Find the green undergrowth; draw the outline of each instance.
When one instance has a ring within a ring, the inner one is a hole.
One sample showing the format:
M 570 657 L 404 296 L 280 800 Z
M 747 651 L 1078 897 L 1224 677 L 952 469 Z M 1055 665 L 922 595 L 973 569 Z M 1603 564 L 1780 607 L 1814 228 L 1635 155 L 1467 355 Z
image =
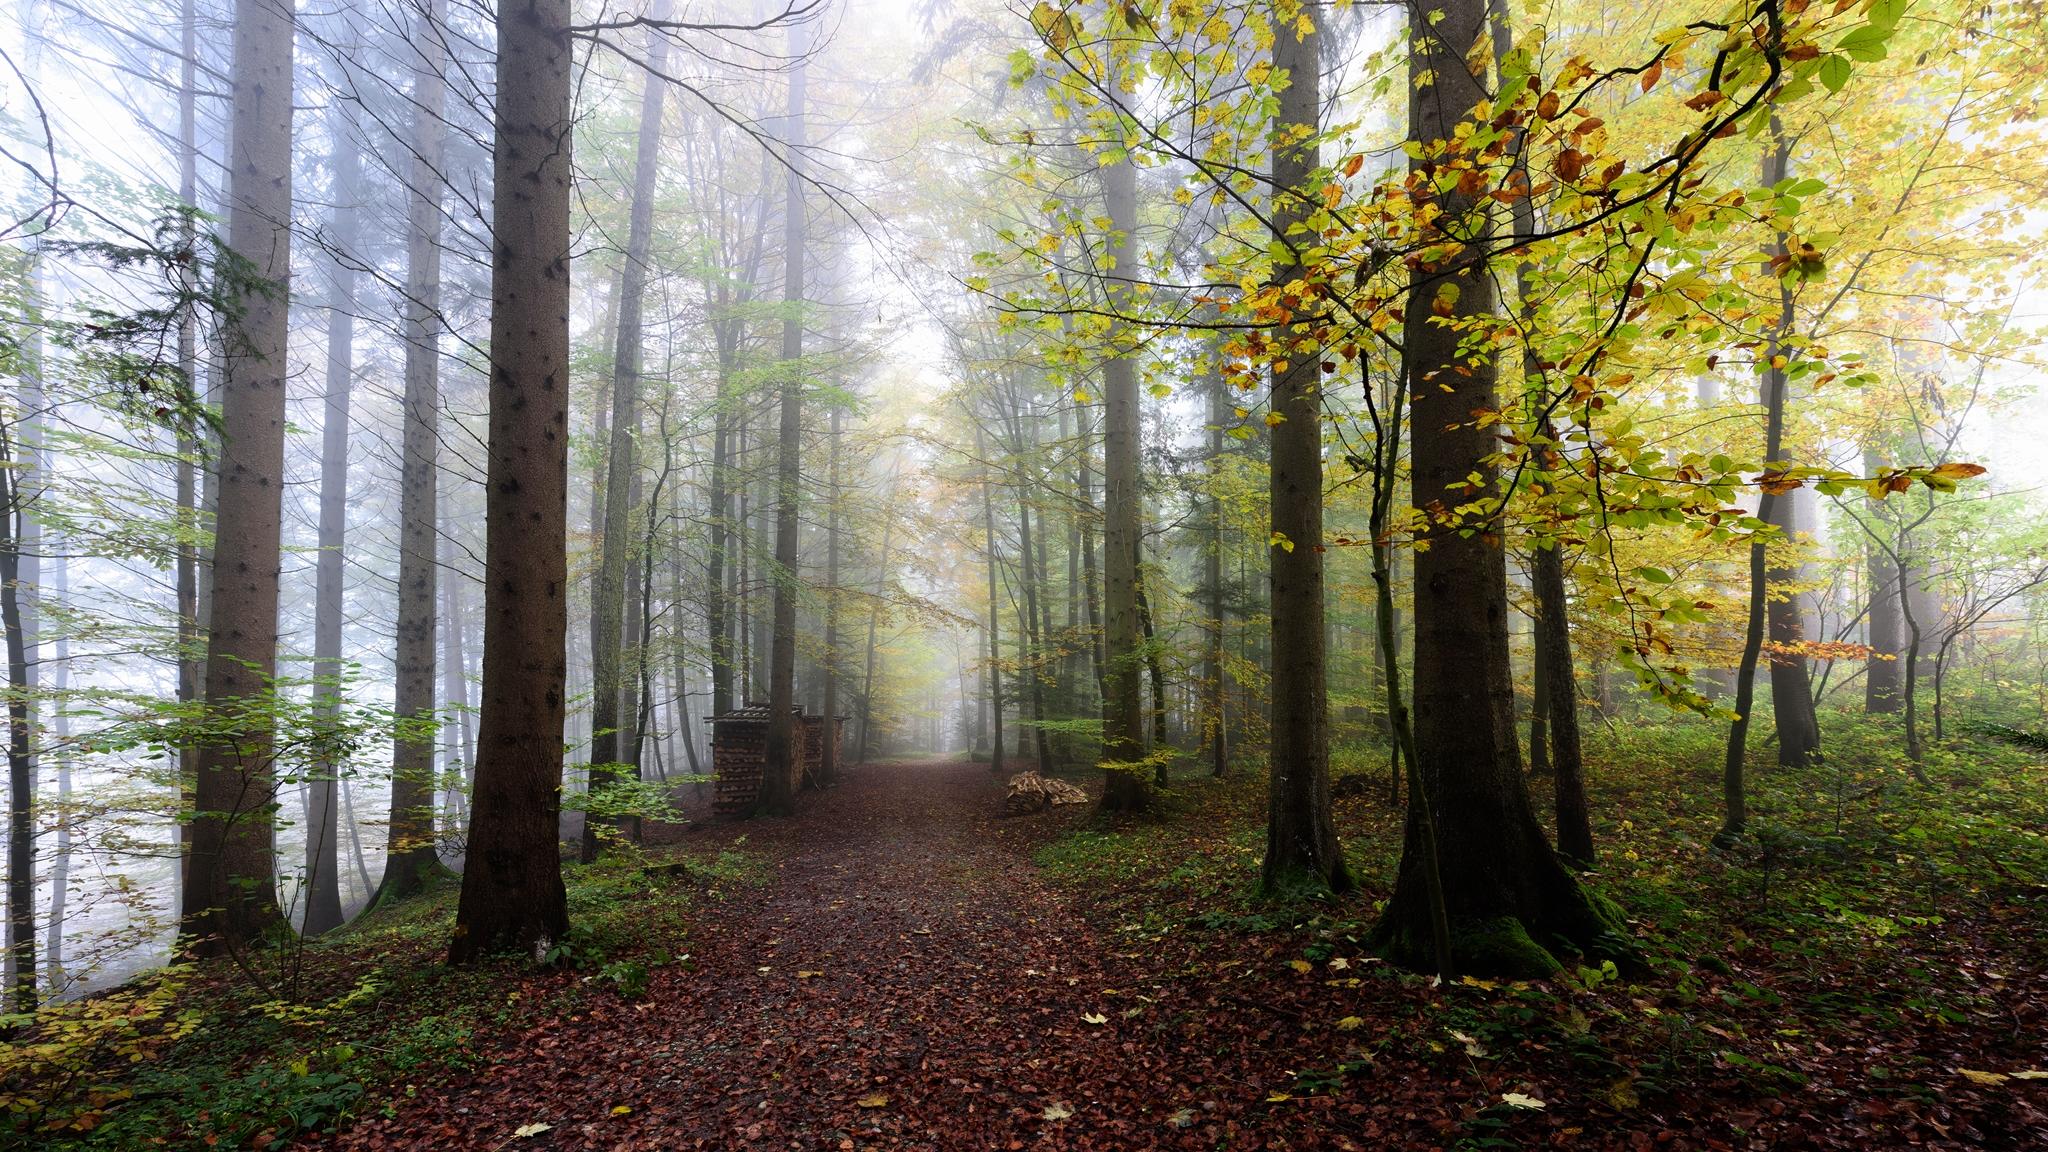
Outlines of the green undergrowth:
M 489 1059 L 485 1036 L 539 1018 L 568 1014 L 593 996 L 638 997 L 665 967 L 687 965 L 691 908 L 764 880 L 766 867 L 751 854 L 730 849 L 715 853 L 645 852 L 623 844 L 598 864 L 564 868 L 573 928 L 540 969 L 514 956 L 463 970 L 442 964 L 458 893 L 457 881 L 441 880 L 417 898 L 382 908 L 292 952 L 237 964 L 225 961 L 171 966 L 81 1001 L 48 1007 L 32 1018 L 6 1017 L 7 1043 L 0 1051 L 0 1148 L 67 1150 L 184 1147 L 282 1148 L 302 1134 L 325 1131 Z
M 1618 906 L 1646 966 L 1631 976 L 1576 960 L 1550 981 L 1460 981 L 1445 989 L 1371 958 L 1366 941 L 1393 881 L 1401 843 L 1402 814 L 1387 802 L 1385 749 L 1360 741 L 1333 753 L 1333 775 L 1369 774 L 1336 803 L 1338 829 L 1362 892 L 1342 899 L 1266 899 L 1257 891 L 1265 812 L 1263 766 L 1247 764 L 1225 781 L 1193 777 L 1175 781 L 1176 816 L 1164 824 L 1123 828 L 1082 826 L 1041 847 L 1037 863 L 1133 953 L 1244 956 L 1273 968 L 1299 962 L 1302 978 L 1362 989 L 1358 1008 L 1332 1007 L 1337 1018 L 1407 997 L 1423 1010 L 1348 1025 L 1378 1032 L 1374 1045 L 1459 1067 L 1504 1059 L 1567 1063 L 1577 1083 L 1597 1083 L 1618 1110 L 1704 1076 L 1734 1077 L 1764 1095 L 1792 1091 L 1806 1075 L 1788 1053 L 1812 1041 L 1846 1047 L 1896 1035 L 1901 1026 L 1965 1029 L 1992 1006 L 1954 971 L 1962 961 L 1999 972 L 2026 968 L 2048 919 L 2048 768 L 2032 747 L 1970 730 L 1928 750 L 1917 780 L 1895 724 L 1845 712 L 1824 715 L 1828 757 L 1810 768 L 1780 768 L 1768 743 L 1752 751 L 1749 833 L 1730 850 L 1711 845 L 1721 823 L 1720 762 L 1725 725 L 1648 713 L 1588 726 L 1587 769 L 1600 860 L 1586 883 Z M 1907 1091 L 1946 1073 L 1920 1066 L 1908 1043 L 1899 1055 L 1873 1054 L 1870 1075 Z M 1548 818 L 1548 781 L 1531 781 L 1532 801 Z

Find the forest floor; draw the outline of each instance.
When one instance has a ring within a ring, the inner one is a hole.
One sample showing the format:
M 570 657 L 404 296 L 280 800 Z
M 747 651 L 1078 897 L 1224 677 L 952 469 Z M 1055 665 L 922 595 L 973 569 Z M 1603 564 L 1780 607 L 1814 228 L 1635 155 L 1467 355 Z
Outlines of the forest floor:
M 647 846 L 618 845 L 597 864 L 565 867 L 573 930 L 540 967 L 513 955 L 463 970 L 442 965 L 457 889 L 452 881 L 325 936 L 224 964 L 172 967 L 37 1017 L 37 1032 L 0 1045 L 0 1150 L 99 1152 L 140 1148 L 914 1150 L 1772 1149 L 2048 1149 L 2048 774 L 2033 753 L 1963 741 L 1930 758 L 1925 785 L 1899 765 L 1887 730 L 1838 724 L 1825 770 L 1754 769 L 1755 832 L 1737 852 L 1713 849 L 1717 731 L 1705 723 L 1613 724 L 1592 744 L 1599 887 L 1622 903 L 1649 963 L 1639 977 L 1577 966 L 1544 982 L 1439 981 L 1381 964 L 1362 945 L 1394 870 L 1402 811 L 1385 796 L 1384 753 L 1360 742 L 1339 747 L 1337 825 L 1364 891 L 1338 900 L 1273 903 L 1256 890 L 1265 782 L 1251 764 L 1220 781 L 1187 764 L 1150 817 L 1110 824 L 1084 805 L 1008 819 L 987 766 L 939 759 L 871 765 L 804 799 L 795 819 L 649 825 Z
M 2018 909 L 2022 922 L 1890 948 L 1857 962 L 1751 926 L 1719 937 L 1721 946 L 1635 985 L 1589 969 L 1548 984 L 1438 983 L 1388 969 L 1357 950 L 1372 898 L 1327 908 L 1273 909 L 1204 883 L 1213 868 L 1242 873 L 1252 815 L 1233 800 L 1257 788 L 1189 784 L 1176 817 L 1104 830 L 1081 808 L 1010 820 L 998 816 L 999 789 L 981 765 L 930 761 L 872 765 L 807 803 L 798 819 L 700 827 L 681 834 L 694 848 L 739 845 L 766 858 L 771 879 L 692 913 L 688 961 L 654 969 L 641 996 L 585 998 L 575 1012 L 488 1037 L 470 1073 L 427 1087 L 327 1144 L 341 1148 L 866 1149 L 1848 1148 L 2048 1146 L 2048 1083 L 2025 1074 L 2043 1068 L 2048 953 L 2030 947 L 2035 911 Z M 1383 801 L 1348 803 L 1346 824 L 1393 820 Z

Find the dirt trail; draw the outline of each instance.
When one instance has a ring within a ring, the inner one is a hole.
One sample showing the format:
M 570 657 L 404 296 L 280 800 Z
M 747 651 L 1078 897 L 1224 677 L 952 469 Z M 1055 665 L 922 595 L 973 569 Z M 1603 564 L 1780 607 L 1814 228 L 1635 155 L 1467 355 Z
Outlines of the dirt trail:
M 584 1016 L 549 1023 L 516 1038 L 518 1057 L 435 1099 L 411 1101 L 395 1118 L 362 1122 L 340 1140 L 344 1147 L 527 1148 L 1131 1148 L 1201 1145 L 1200 1057 L 1158 1051 L 1156 1025 L 1123 1014 L 1163 990 L 1146 987 L 1132 960 L 1120 960 L 1036 875 L 1028 851 L 1045 833 L 1038 821 L 998 819 L 1000 792 L 978 765 L 933 761 L 873 765 L 807 803 L 797 819 L 710 829 L 708 841 L 745 834 L 779 862 L 773 884 L 703 907 L 692 933 L 692 970 L 663 969 L 641 1001 L 599 1002 Z M 545 1134 L 509 1140 L 519 1126 L 552 1124 Z

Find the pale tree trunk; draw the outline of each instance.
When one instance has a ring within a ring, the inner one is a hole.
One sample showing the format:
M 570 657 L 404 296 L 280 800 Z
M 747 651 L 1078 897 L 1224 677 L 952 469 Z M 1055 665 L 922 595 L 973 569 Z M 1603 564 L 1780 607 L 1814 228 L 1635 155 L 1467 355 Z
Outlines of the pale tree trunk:
M 1273 656 L 1267 836 L 1260 884 L 1269 892 L 1300 886 L 1344 892 L 1355 884 L 1337 837 L 1332 813 L 1328 759 L 1320 351 L 1312 341 L 1294 347 L 1295 328 L 1313 327 L 1318 318 L 1312 298 L 1304 297 L 1289 323 L 1283 323 L 1273 337 L 1289 366 L 1273 375 L 1269 498 L 1272 539 L 1269 549 Z M 1317 170 L 1321 87 L 1318 30 L 1300 36 L 1299 26 L 1276 32 L 1272 65 L 1289 78 L 1279 97 L 1275 137 L 1306 133 L 1309 143 L 1294 138 L 1275 145 L 1272 154 L 1272 230 L 1274 242 L 1287 247 L 1303 241 L 1289 230 L 1312 212 L 1309 184 Z M 1290 261 L 1276 260 L 1271 277 L 1279 286 L 1295 282 L 1304 270 Z M 1324 14 L 1320 2 L 1303 3 L 1301 22 L 1320 25 Z
M 676 547 L 670 566 L 671 653 L 673 684 L 673 711 L 677 742 L 681 745 L 691 776 L 702 776 L 702 770 L 689 707 L 687 638 L 684 624 L 685 608 L 682 548 Z M 671 521 L 679 532 L 684 522 L 681 484 L 671 488 Z
M 441 531 L 441 570 L 438 576 L 443 620 L 441 668 L 442 706 L 446 710 L 444 742 L 444 843 L 460 845 L 466 837 L 468 822 L 468 784 L 473 765 L 473 716 L 470 706 L 464 639 L 464 608 L 460 593 L 463 577 L 455 562 L 455 553 L 449 533 L 451 527 L 444 516 Z M 448 862 L 460 868 L 464 857 L 458 846 L 451 851 Z
M 1872 652 L 1866 664 L 1865 711 L 1871 714 L 1897 714 L 1902 708 L 1902 664 L 1904 620 L 1899 594 L 1900 571 L 1886 548 L 1874 541 L 1866 546 L 1868 644 Z M 1864 453 L 1865 475 L 1876 476 L 1884 464 L 1878 453 L 1867 448 Z M 1873 523 L 1883 522 L 1878 501 L 1872 498 Z
M 801 746 L 795 718 L 796 581 L 798 576 L 799 504 L 801 477 L 803 314 L 805 275 L 806 217 L 802 169 L 805 141 L 805 26 L 800 22 L 789 25 L 787 53 L 792 62 L 787 95 L 785 142 L 789 150 L 784 213 L 784 309 L 781 356 L 785 375 L 780 387 L 775 504 L 775 530 L 769 689 L 769 715 L 759 812 L 768 815 L 788 815 L 794 812 L 794 795 L 801 758 Z
M 1004 771 L 1003 706 L 1001 671 L 999 587 L 999 540 L 996 532 L 986 444 L 978 418 L 975 422 L 976 456 L 980 463 L 979 481 L 984 529 L 988 612 L 988 651 L 986 677 L 986 691 L 992 715 L 992 730 L 990 772 L 999 778 Z M 873 642 L 874 620 L 871 616 L 870 627 L 868 693 L 871 700 L 873 689 Z M 866 739 L 866 719 L 862 726 L 864 744 Z
M 385 871 L 373 903 L 407 897 L 422 889 L 439 864 L 434 822 L 433 717 L 435 699 L 438 487 L 439 347 L 441 169 L 445 152 L 442 122 L 446 63 L 441 49 L 440 0 L 430 0 L 421 15 L 413 80 L 414 156 L 408 194 L 405 350 L 394 709 L 399 725 L 394 741 L 390 816 Z
M 1101 808 L 1114 813 L 1145 810 L 1149 799 L 1147 782 L 1139 767 L 1146 755 L 1139 645 L 1138 567 L 1142 512 L 1140 473 L 1141 413 L 1136 363 L 1120 343 L 1128 337 L 1115 322 L 1106 337 L 1111 355 L 1102 365 L 1104 410 L 1103 578 L 1104 582 L 1103 675 L 1103 763 L 1106 776 Z M 1105 165 L 1101 171 L 1112 261 L 1108 294 L 1112 313 L 1131 306 L 1131 285 L 1140 275 L 1133 249 L 1137 224 L 1136 166 L 1127 155 Z
M 570 0 L 503 0 L 498 4 L 493 211 L 494 229 L 484 651 L 478 757 L 471 834 L 449 960 L 463 964 L 504 948 L 522 948 L 538 959 L 569 927 L 558 840 L 565 688 L 566 499 L 569 360 L 571 120 L 572 45 Z
M 1076 405 L 1077 451 L 1076 486 L 1080 521 L 1081 579 L 1086 632 L 1085 649 L 1098 707 L 1106 706 L 1107 696 L 1104 668 L 1104 641 L 1100 579 L 1096 543 L 1096 524 L 1098 513 L 1094 500 L 1093 453 L 1093 428 L 1085 406 Z
M 1413 267 L 1403 339 L 1413 434 L 1411 501 L 1421 519 L 1424 548 L 1415 554 L 1413 772 L 1404 845 L 1394 890 L 1373 933 L 1374 943 L 1402 963 L 1434 968 L 1457 967 L 1484 975 L 1541 976 L 1557 972 L 1556 942 L 1590 955 L 1629 959 L 1624 927 L 1612 906 L 1587 893 L 1554 852 L 1529 800 L 1517 739 L 1509 647 L 1506 563 L 1499 525 L 1438 520 L 1431 509 L 1499 506 L 1495 434 L 1472 414 L 1499 410 L 1494 362 L 1465 352 L 1460 323 L 1495 312 L 1484 207 L 1456 187 L 1436 195 L 1438 229 L 1413 237 L 1411 245 L 1437 244 L 1441 256 Z M 1409 138 L 1421 149 L 1410 170 L 1464 162 L 1456 142 L 1486 95 L 1465 62 L 1488 33 L 1485 0 L 1449 0 L 1428 29 L 1411 28 Z M 1441 245 L 1443 232 L 1467 238 L 1466 245 Z
M 200 749 L 181 931 L 184 947 L 195 955 L 219 954 L 253 941 L 280 921 L 274 881 L 274 712 L 270 703 L 276 663 L 280 522 L 286 406 L 286 351 L 290 234 L 294 11 L 284 0 L 236 0 L 232 69 L 233 93 L 228 205 L 230 247 L 273 287 L 243 291 L 241 318 L 223 351 L 222 430 L 206 674 L 208 742 Z
M 50 728 L 57 790 L 55 836 L 49 880 L 51 887 L 51 904 L 45 939 L 46 984 L 51 996 L 61 996 L 65 989 L 64 954 L 64 927 L 73 842 L 71 827 L 72 765 L 69 721 L 66 711 L 66 699 L 69 689 L 69 640 L 60 632 L 55 640 L 53 690 L 55 709 Z M 68 561 L 61 553 L 52 560 L 50 579 L 55 600 L 61 604 L 68 598 Z
M 179 534 L 175 556 L 175 583 L 178 617 L 178 701 L 188 707 L 199 699 L 202 686 L 202 638 L 200 633 L 199 540 L 204 528 L 198 502 L 198 462 L 203 447 L 196 438 L 186 434 L 179 439 L 175 469 L 175 495 L 179 518 Z M 196 102 L 197 0 L 182 0 L 180 11 L 181 47 L 179 95 L 179 196 L 188 213 L 180 227 L 180 243 L 184 250 L 197 252 L 196 224 L 198 155 Z M 196 304 L 187 304 L 181 311 L 178 329 L 178 361 L 186 389 L 196 391 L 199 385 L 198 317 Z M 198 748 L 188 740 L 178 751 L 180 807 L 189 807 L 198 761 Z M 173 885 L 183 891 L 187 828 L 182 816 L 172 824 L 178 859 Z M 196 272 L 188 265 L 180 274 L 180 288 L 189 294 L 197 291 Z
M 628 688 L 623 672 L 624 616 L 631 590 L 626 587 L 633 541 L 629 523 L 637 478 L 635 438 L 640 424 L 644 300 L 653 229 L 653 205 L 666 83 L 655 75 L 666 68 L 668 39 L 660 30 L 650 30 L 645 51 L 649 72 L 644 81 L 627 243 L 619 284 L 611 398 L 610 435 L 598 572 L 593 593 L 591 649 L 593 675 L 590 792 L 594 795 L 616 776 L 614 765 L 637 760 L 636 725 L 624 714 Z M 599 855 L 598 817 L 586 813 L 582 843 L 582 860 L 590 862 Z M 665 18 L 666 4 L 658 4 L 650 17 Z
M 350 422 L 357 281 L 354 254 L 359 242 L 360 153 L 349 100 L 335 99 L 330 106 L 328 133 L 332 142 L 330 197 L 333 208 L 327 240 L 332 247 L 325 374 L 315 593 L 314 702 L 317 717 L 326 725 L 338 724 L 342 708 L 342 640 L 344 617 L 344 556 L 348 499 Z M 338 833 L 337 778 L 346 765 L 325 756 L 313 765 L 306 836 L 304 904 L 301 929 L 306 936 L 320 935 L 344 922 L 338 878 Z M 394 773 L 394 796 L 400 790 Z
M 835 784 L 839 766 L 838 741 L 833 738 L 839 704 L 839 589 L 841 554 L 840 502 L 842 498 L 841 465 L 843 422 L 843 407 L 834 402 L 829 419 L 827 539 L 824 640 L 822 721 L 825 734 L 819 777 L 820 786 Z

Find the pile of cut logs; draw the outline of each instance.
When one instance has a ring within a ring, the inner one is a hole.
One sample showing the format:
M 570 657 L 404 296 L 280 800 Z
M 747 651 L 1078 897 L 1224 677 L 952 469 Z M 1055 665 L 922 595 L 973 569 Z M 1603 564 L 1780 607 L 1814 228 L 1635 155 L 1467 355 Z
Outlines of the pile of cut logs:
M 1005 809 L 1007 815 L 1024 815 L 1046 810 L 1055 806 L 1086 803 L 1089 799 L 1086 793 L 1071 784 L 1042 776 L 1032 771 L 1026 771 L 1008 781 Z

